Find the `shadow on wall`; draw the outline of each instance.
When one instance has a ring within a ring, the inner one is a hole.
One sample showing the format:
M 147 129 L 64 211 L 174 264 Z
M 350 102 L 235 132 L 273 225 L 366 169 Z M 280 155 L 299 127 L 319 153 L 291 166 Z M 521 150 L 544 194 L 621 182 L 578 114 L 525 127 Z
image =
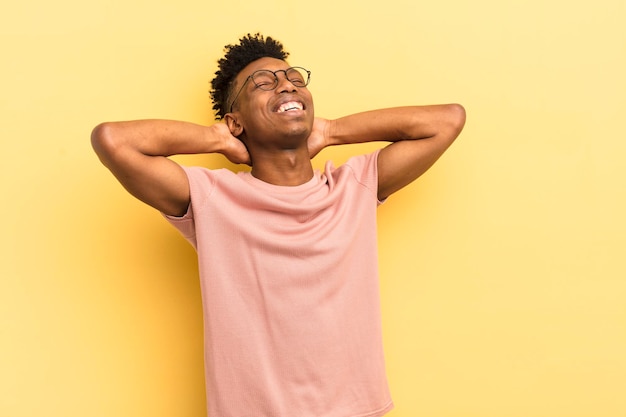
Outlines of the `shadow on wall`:
M 100 354 L 110 358 L 110 366 L 97 372 L 110 373 L 109 380 L 118 380 L 121 386 L 113 388 L 109 395 L 137 404 L 150 404 L 149 398 L 166 396 L 179 415 L 206 415 L 203 352 L 203 318 L 196 253 L 192 246 L 157 211 L 132 197 L 108 174 L 102 176 L 102 187 L 92 184 L 76 183 L 74 193 L 83 193 L 87 202 L 85 224 L 73 230 L 80 235 L 73 239 L 75 247 L 68 250 L 74 256 L 79 252 L 84 258 L 81 269 L 95 271 L 90 286 L 98 290 L 77 290 L 84 303 L 92 305 L 90 314 L 97 317 L 91 322 L 103 335 L 104 344 L 98 346 Z M 238 169 L 219 155 L 175 157 L 182 165 L 197 165 L 217 168 Z M 98 248 L 86 252 L 85 247 Z

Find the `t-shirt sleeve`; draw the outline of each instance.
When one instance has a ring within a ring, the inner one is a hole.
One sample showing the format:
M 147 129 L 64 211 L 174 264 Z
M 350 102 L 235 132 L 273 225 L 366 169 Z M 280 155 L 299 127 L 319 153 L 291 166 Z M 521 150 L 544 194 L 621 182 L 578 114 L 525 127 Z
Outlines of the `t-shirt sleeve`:
M 352 170 L 356 180 L 373 193 L 377 200 L 378 204 L 382 204 L 386 200 L 378 200 L 378 166 L 377 162 L 380 149 L 368 154 L 351 157 L 345 164 Z
M 161 213 L 167 221 L 177 229 L 183 236 L 187 240 L 196 248 L 195 227 L 195 222 L 193 216 L 192 202 L 188 207 L 187 212 L 182 216 L 178 217 L 165 214 Z
M 207 198 L 213 187 L 213 178 L 210 171 L 206 168 L 192 167 L 183 167 L 188 178 L 190 190 L 190 203 L 185 214 L 179 217 L 167 215 L 162 213 L 166 220 L 175 227 L 194 248 L 197 248 L 194 212 L 194 207 L 200 207 L 202 201 Z

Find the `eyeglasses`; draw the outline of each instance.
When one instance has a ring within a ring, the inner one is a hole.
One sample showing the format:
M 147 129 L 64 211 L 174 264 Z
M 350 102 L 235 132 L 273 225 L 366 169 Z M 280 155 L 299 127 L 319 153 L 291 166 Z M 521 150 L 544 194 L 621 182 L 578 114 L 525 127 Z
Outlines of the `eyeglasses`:
M 254 72 L 248 76 L 235 96 L 230 106 L 230 112 L 232 112 L 233 106 L 236 100 L 249 80 L 251 79 L 257 88 L 267 91 L 273 90 L 277 87 L 279 82 L 277 73 L 282 72 L 284 73 L 287 80 L 296 87 L 304 87 L 308 85 L 310 80 L 311 71 L 301 67 L 291 67 L 284 70 L 278 70 L 274 71 L 262 69 Z

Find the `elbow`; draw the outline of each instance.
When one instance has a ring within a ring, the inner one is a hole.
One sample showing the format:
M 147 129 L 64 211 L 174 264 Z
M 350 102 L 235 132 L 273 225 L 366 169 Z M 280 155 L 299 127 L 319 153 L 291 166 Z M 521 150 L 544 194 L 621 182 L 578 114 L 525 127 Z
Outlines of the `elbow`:
M 459 104 L 447 104 L 439 107 L 441 108 L 438 130 L 435 136 L 442 140 L 446 147 L 450 146 L 460 134 L 464 127 L 466 119 L 466 113 L 464 107 Z
M 112 123 L 101 123 L 92 130 L 91 137 L 91 143 L 92 147 L 102 162 L 106 165 L 108 160 L 110 160 L 116 149 L 118 147 L 115 138 L 116 137 L 113 131 Z
M 449 118 L 449 128 L 454 132 L 454 137 L 458 136 L 463 129 L 466 119 L 466 113 L 465 109 L 462 105 L 458 104 L 448 104 Z
M 452 144 L 460 134 L 464 127 L 466 119 L 466 113 L 464 107 L 459 104 L 447 104 L 439 106 L 439 116 L 437 130 L 435 136 L 444 141 L 448 146 Z
M 95 152 L 98 153 L 105 147 L 110 140 L 110 133 L 111 129 L 110 127 L 110 123 L 101 123 L 94 128 L 91 133 L 91 144 Z

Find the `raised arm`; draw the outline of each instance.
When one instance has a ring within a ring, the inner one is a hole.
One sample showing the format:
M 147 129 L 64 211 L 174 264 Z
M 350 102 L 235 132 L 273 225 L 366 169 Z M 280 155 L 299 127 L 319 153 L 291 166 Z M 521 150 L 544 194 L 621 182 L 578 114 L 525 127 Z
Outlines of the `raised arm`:
M 320 143 L 319 136 L 323 136 L 323 146 L 380 141 L 394 142 L 383 149 L 378 156 L 378 171 L 379 177 L 378 196 L 381 200 L 409 184 L 429 169 L 458 136 L 465 124 L 465 109 L 457 104 L 404 107 L 377 110 L 360 113 L 329 121 L 316 120 L 317 131 L 324 131 L 323 135 L 318 135 L 314 142 Z
M 177 154 L 222 153 L 234 163 L 249 163 L 249 156 L 245 147 L 239 140 L 232 136 L 225 123 L 217 123 L 209 127 L 185 122 L 162 120 L 142 120 L 126 122 L 111 122 L 98 125 L 93 131 L 91 136 L 92 146 L 102 162 L 132 195 L 167 215 L 179 216 L 185 213 L 190 201 L 188 178 L 180 165 L 166 157 Z

